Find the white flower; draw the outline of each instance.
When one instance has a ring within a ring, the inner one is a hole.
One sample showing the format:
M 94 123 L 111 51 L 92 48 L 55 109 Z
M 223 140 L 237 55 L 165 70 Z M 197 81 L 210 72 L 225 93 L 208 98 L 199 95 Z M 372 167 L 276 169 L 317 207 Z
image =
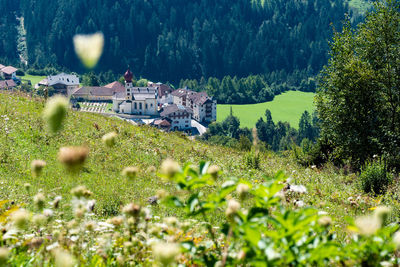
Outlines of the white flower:
M 239 183 L 236 189 L 236 190 L 238 194 L 241 198 L 245 197 L 245 195 L 249 192 L 250 188 L 247 184 Z
M 76 53 L 83 63 L 87 68 L 91 68 L 95 67 L 103 51 L 104 43 L 104 35 L 101 33 L 94 33 L 96 34 L 82 35 L 75 35 L 73 39 L 75 50 Z
M 305 186 L 301 185 L 290 185 L 290 190 L 291 192 L 300 193 L 307 193 L 307 190 Z
M 355 223 L 358 229 L 360 234 L 367 236 L 373 235 L 374 234 L 380 229 L 381 225 L 381 220 L 375 216 L 363 216 L 365 217 L 360 217 L 356 219 Z
M 296 201 L 295 202 L 295 206 L 299 208 L 306 206 L 305 205 L 304 201 L 300 200 Z
M 232 199 L 228 201 L 228 206 L 226 210 L 226 216 L 229 217 L 230 217 L 238 212 L 240 208 L 240 203 L 233 199 Z

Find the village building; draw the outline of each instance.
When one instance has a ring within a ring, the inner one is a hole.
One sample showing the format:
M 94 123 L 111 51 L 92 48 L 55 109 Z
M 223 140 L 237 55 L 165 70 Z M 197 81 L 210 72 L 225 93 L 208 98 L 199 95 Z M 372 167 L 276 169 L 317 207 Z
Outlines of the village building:
M 111 102 L 113 99 L 114 95 L 120 93 L 125 92 L 125 89 L 123 85 L 117 81 L 114 82 L 104 86 L 85 86 L 75 89 L 71 94 L 71 99 L 75 99 L 79 101 L 100 101 Z
M 165 106 L 160 114 L 162 118 L 167 120 L 170 122 L 171 126 L 170 128 L 173 130 L 186 130 L 192 128 L 191 123 L 193 111 L 189 108 L 182 105 L 179 105 L 173 104 L 171 105 Z
M 165 119 L 158 119 L 153 121 L 151 125 L 156 127 L 157 128 L 161 130 L 168 131 L 171 129 L 171 120 L 167 118 L 163 118 Z
M 208 96 L 206 92 L 197 92 L 185 88 L 181 89 L 178 89 L 172 92 L 171 94 L 173 98 L 173 103 L 177 105 L 181 105 L 190 108 L 193 112 L 193 118 L 199 122 L 204 123 L 208 123 L 216 120 L 216 110 L 217 102 Z
M 170 86 L 166 85 L 167 84 L 149 82 L 148 85 L 149 87 L 153 87 L 157 88 L 158 93 L 157 96 L 157 104 L 160 106 L 162 106 L 166 104 L 173 104 L 173 98 L 171 94 L 173 90 Z
M 8 66 L 0 65 L 0 74 L 2 78 L 6 80 L 17 79 L 16 74 L 16 73 L 18 69 L 14 67 L 10 66 Z
M 0 90 L 3 90 L 12 89 L 18 85 L 14 82 L 14 80 L 10 79 L 12 80 L 0 80 Z
M 51 76 L 49 76 L 45 79 L 44 79 L 34 86 L 37 89 L 41 86 L 54 88 L 56 94 L 61 94 L 69 96 L 71 96 L 74 91 L 79 87 L 79 78 L 77 75 L 61 73 L 60 74 Z
M 133 77 L 133 73 L 128 69 L 124 76 L 125 80 L 125 91 L 118 93 L 113 96 L 113 110 L 118 113 L 125 114 L 134 115 L 153 116 L 157 116 L 158 114 L 157 98 L 158 88 L 156 87 L 134 87 L 132 81 Z

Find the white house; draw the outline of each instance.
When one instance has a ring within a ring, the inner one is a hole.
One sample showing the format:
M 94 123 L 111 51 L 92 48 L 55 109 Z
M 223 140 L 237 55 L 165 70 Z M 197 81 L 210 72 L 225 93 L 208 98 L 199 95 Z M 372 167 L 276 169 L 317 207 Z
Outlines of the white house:
M 206 92 L 195 92 L 190 90 L 186 89 L 178 89 L 172 92 L 171 94 L 173 98 L 173 103 L 177 105 L 181 105 L 190 108 L 193 112 L 193 118 L 200 122 L 211 122 L 216 120 L 216 110 L 217 102 L 208 96 Z
M 174 130 L 181 130 L 190 129 L 191 127 L 192 111 L 190 108 L 180 105 L 173 104 L 167 106 L 163 108 L 163 110 L 160 114 L 162 118 L 169 119 L 171 126 L 170 128 Z
M 79 88 L 79 78 L 77 75 L 71 74 L 59 73 L 61 74 L 50 76 L 36 84 L 35 87 L 37 90 L 40 86 L 44 86 L 46 87 L 50 86 L 54 88 L 56 92 L 62 94 L 70 96 L 75 89 Z
M 118 113 L 135 115 L 156 116 L 158 115 L 157 96 L 157 87 L 134 87 L 132 82 L 133 76 L 132 72 L 128 69 L 124 76 L 125 80 L 125 92 L 117 93 L 113 96 L 113 110 Z
M 155 83 L 149 82 L 148 85 L 150 87 L 156 87 L 157 89 L 157 102 L 159 106 L 163 106 L 165 104 L 173 104 L 173 98 L 171 94 L 173 90 L 171 87 L 165 84 L 160 83 Z

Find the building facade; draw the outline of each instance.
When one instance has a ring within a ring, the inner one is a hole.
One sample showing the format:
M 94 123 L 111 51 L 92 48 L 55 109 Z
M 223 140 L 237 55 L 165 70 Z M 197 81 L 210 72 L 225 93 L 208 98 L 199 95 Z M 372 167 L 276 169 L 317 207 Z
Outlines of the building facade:
M 170 129 L 175 130 L 186 130 L 192 128 L 191 123 L 193 111 L 189 108 L 181 105 L 172 104 L 165 107 L 163 109 L 161 113 L 161 117 L 165 119 L 168 119 L 171 125 Z
M 190 108 L 193 112 L 193 118 L 199 122 L 204 123 L 208 123 L 216 120 L 216 110 L 217 102 L 208 96 L 206 92 L 195 92 L 185 88 L 181 89 L 178 89 L 172 92 L 171 94 L 173 98 L 173 103 L 177 105 L 181 105 Z
M 113 97 L 113 110 L 118 113 L 125 114 L 133 115 L 156 116 L 158 115 L 157 96 L 157 87 L 134 87 L 132 82 L 133 76 L 132 72 L 129 70 L 124 74 L 125 82 L 125 92 L 115 94 Z
M 79 88 L 80 83 L 79 78 L 77 75 L 71 74 L 59 73 L 61 74 L 49 76 L 45 79 L 41 81 L 37 84 L 35 86 L 36 89 L 40 87 L 40 86 L 49 87 L 49 86 L 54 88 L 56 94 L 61 94 L 66 95 L 70 97 L 74 91 L 78 88 Z

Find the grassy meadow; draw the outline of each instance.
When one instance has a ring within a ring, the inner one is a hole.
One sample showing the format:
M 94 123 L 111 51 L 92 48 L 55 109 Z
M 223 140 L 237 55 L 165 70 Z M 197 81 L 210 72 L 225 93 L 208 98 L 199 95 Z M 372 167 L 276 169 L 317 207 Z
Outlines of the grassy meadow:
M 20 76 L 20 78 L 26 80 L 30 80 L 32 85 L 33 86 L 39 82 L 46 78 L 46 76 L 40 76 L 25 74 L 24 76 Z
M 265 118 L 265 110 L 268 109 L 271 111 L 272 117 L 275 122 L 280 121 L 288 121 L 292 127 L 297 128 L 302 113 L 307 110 L 311 113 L 314 109 L 314 105 L 313 101 L 314 97 L 314 93 L 309 93 L 297 91 L 289 91 L 275 97 L 273 101 L 258 104 L 242 105 L 217 105 L 217 121 L 223 121 L 230 113 L 230 109 L 232 106 L 233 114 L 240 119 L 241 127 L 253 128 L 260 117 Z

